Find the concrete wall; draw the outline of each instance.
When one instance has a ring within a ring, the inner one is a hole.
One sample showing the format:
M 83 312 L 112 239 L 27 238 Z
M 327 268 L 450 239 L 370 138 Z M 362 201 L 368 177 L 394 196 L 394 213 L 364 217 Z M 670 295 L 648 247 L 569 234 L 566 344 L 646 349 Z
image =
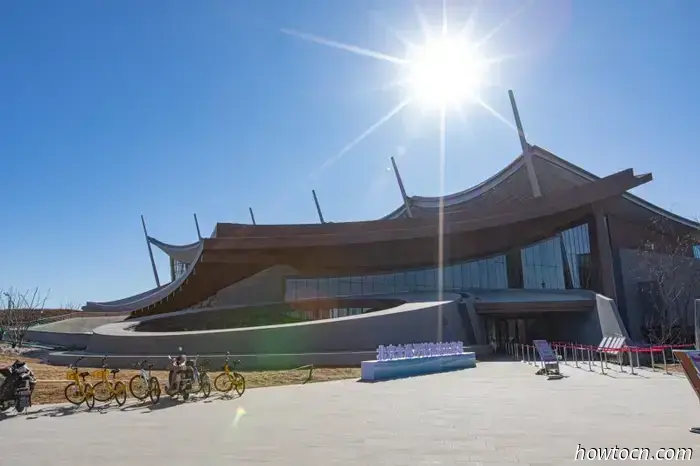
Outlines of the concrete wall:
M 61 347 L 71 349 L 85 349 L 89 343 L 91 335 L 90 333 L 73 333 L 46 331 L 28 330 L 25 335 L 25 340 L 31 342 L 50 346 Z
M 292 369 L 311 364 L 317 367 L 359 367 L 362 361 L 376 359 L 376 351 L 368 351 L 366 352 L 307 353 L 301 354 L 275 354 L 253 355 L 247 354 L 239 355 L 233 354 L 232 359 L 241 361 L 239 368 L 244 371 L 257 370 L 269 370 Z M 133 368 L 134 364 L 145 358 L 138 356 L 122 356 L 110 355 L 106 364 L 111 368 Z M 61 365 L 67 365 L 72 363 L 84 353 L 56 352 L 48 355 L 47 360 L 50 364 Z M 206 355 L 202 353 L 200 360 L 208 360 L 208 367 L 212 370 L 217 370 L 224 365 L 225 355 L 221 354 Z M 168 369 L 167 355 L 152 355 L 147 358 L 155 369 Z M 492 349 L 490 346 L 466 346 L 464 351 L 476 353 L 477 358 L 483 357 L 491 353 Z M 100 363 L 103 355 L 88 355 L 79 363 L 83 367 L 97 367 Z
M 65 333 L 82 333 L 91 332 L 96 328 L 111 323 L 120 322 L 126 319 L 127 315 L 122 315 L 118 316 L 88 317 L 76 317 L 33 327 L 32 330 L 44 332 Z
M 152 332 L 134 332 L 127 329 L 136 324 L 135 320 L 105 326 L 95 329 L 86 351 L 93 353 L 131 355 L 160 355 L 177 353 L 181 347 L 186 353 L 219 354 L 229 351 L 238 354 L 281 354 L 373 351 L 381 344 L 399 344 L 435 341 L 437 336 L 438 308 L 443 307 L 443 337 L 446 341 L 464 340 L 464 326 L 457 307 L 458 295 L 446 295 L 443 302 L 434 301 L 435 294 L 423 294 L 412 297 L 426 300 L 421 302 L 410 302 L 392 309 L 360 315 L 341 318 L 282 325 L 236 329 L 170 333 Z M 158 318 L 154 316 L 142 320 Z
M 193 308 L 202 307 L 236 305 L 248 305 L 261 303 L 278 302 L 283 302 L 285 299 L 285 283 L 287 278 L 297 276 L 299 271 L 289 266 L 281 265 L 266 269 L 252 276 L 231 285 L 219 291 L 213 296 L 202 302 L 200 306 L 193 306 Z

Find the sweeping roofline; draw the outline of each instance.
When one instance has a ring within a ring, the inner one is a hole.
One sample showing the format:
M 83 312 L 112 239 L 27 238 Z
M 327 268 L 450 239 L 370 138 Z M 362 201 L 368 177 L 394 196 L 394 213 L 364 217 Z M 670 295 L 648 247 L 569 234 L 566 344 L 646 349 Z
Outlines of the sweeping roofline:
M 467 202 L 474 199 L 495 188 L 507 180 L 524 165 L 524 158 L 521 154 L 504 168 L 488 179 L 467 189 L 444 196 L 444 206 L 447 207 Z M 539 146 L 532 145 L 532 154 L 574 174 L 588 181 L 596 181 L 602 178 L 591 173 Z M 198 251 L 202 244 L 202 240 L 184 245 L 174 245 L 149 237 L 150 242 L 171 257 L 191 264 L 196 258 Z M 653 204 L 633 194 L 628 192 L 623 194 L 623 198 L 655 214 L 666 217 L 678 223 L 694 229 L 700 229 L 700 223 L 694 221 L 671 212 Z M 411 206 L 429 209 L 439 209 L 440 196 L 409 196 L 409 202 Z M 406 206 L 402 205 L 379 220 L 391 220 L 406 216 Z M 216 237 L 216 227 L 211 237 Z
M 524 158 L 521 154 L 504 168 L 488 179 L 476 185 L 459 192 L 446 195 L 442 198 L 446 207 L 470 201 L 493 189 L 505 181 L 524 165 Z M 533 155 L 560 167 L 588 181 L 595 181 L 601 178 L 537 145 L 531 146 Z M 680 224 L 696 229 L 700 229 L 700 223 L 694 221 L 666 210 L 630 193 L 624 193 L 623 198 L 658 215 L 666 217 Z M 430 209 L 439 209 L 441 196 L 409 196 L 409 204 L 413 206 Z M 386 220 L 398 218 L 406 214 L 406 208 L 403 204 L 379 220 Z

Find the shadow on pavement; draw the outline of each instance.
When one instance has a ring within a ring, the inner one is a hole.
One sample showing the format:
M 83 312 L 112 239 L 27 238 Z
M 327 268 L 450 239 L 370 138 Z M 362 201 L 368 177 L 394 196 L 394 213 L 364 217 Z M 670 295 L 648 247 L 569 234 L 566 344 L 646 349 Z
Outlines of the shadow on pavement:
M 26 415 L 26 419 L 31 420 L 40 417 L 63 417 L 81 413 L 86 413 L 90 412 L 85 406 L 65 405 L 55 406 L 41 408 L 35 411 L 32 408 Z
M 154 411 L 175 407 L 179 405 L 194 403 L 202 403 L 206 404 L 218 401 L 223 401 L 239 399 L 242 396 L 226 394 L 215 394 L 206 398 L 193 396 L 186 401 L 179 398 L 162 397 L 157 404 L 153 404 L 150 400 L 138 401 L 134 403 L 127 402 L 124 406 L 120 407 L 114 402 L 109 402 L 101 404 L 96 404 L 94 408 L 90 410 L 84 405 L 76 406 L 67 404 L 65 405 L 33 408 L 29 408 L 28 412 L 19 414 L 17 413 L 10 414 L 4 413 L 0 413 L 0 421 L 6 419 L 14 417 L 23 416 L 29 420 L 36 419 L 40 417 L 61 417 L 79 414 L 106 414 L 121 411 L 125 412 L 134 411 L 142 411 L 142 414 L 148 414 Z

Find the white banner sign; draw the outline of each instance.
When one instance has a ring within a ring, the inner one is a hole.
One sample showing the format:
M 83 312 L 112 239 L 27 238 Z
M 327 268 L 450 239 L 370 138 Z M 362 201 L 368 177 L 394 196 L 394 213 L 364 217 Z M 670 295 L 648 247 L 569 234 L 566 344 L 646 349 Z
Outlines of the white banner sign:
M 377 349 L 377 360 L 382 361 L 411 358 L 417 358 L 434 357 L 463 354 L 463 342 L 459 341 L 457 342 L 429 343 L 417 343 L 402 345 L 380 345 Z

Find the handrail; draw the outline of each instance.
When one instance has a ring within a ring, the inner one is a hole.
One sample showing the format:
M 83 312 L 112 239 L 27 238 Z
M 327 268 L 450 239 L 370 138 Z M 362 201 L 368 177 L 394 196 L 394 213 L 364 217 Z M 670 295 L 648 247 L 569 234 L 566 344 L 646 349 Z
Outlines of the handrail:
M 306 365 L 300 366 L 296 368 L 290 369 L 290 371 L 306 369 L 307 369 L 308 367 L 309 371 L 307 378 L 300 384 L 305 384 L 310 381 L 312 377 L 313 371 L 315 367 L 313 364 L 308 364 L 310 365 Z

